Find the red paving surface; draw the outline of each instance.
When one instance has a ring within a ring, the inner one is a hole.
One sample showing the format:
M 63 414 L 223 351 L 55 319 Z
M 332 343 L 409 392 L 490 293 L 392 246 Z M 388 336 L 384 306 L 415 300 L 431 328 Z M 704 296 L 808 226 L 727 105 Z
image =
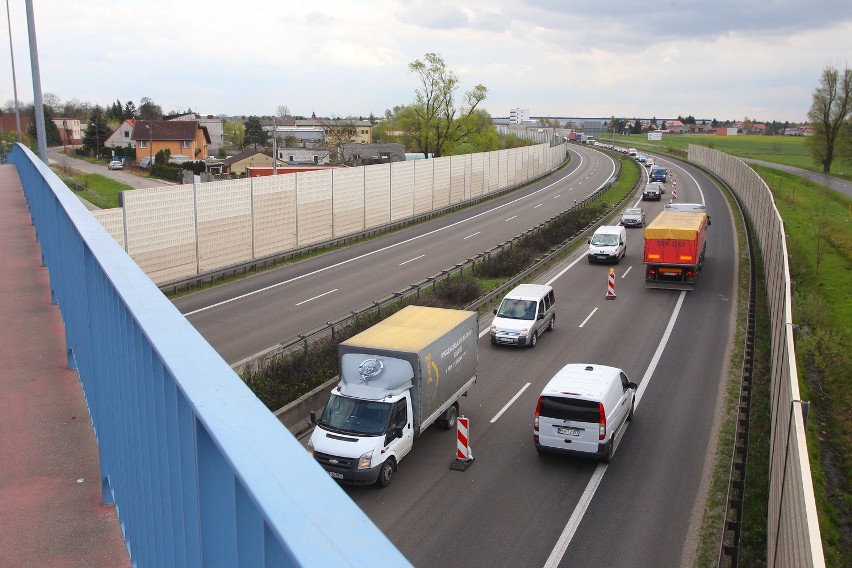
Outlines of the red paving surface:
M 40 263 L 40 253 L 17 171 L 13 165 L 0 165 L 0 287 L 3 295 L 0 303 L 0 447 L 0 567 L 100 568 L 127 567 L 131 565 L 114 507 L 102 505 L 98 450 L 78 375 L 67 368 L 64 331 L 58 307 L 50 303 L 48 271 Z

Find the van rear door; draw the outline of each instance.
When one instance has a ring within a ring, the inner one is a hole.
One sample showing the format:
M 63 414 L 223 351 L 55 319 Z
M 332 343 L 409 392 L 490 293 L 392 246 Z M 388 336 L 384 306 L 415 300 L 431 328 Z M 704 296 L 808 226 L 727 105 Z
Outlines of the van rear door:
M 598 453 L 600 406 L 599 402 L 561 396 L 551 396 L 545 395 L 541 397 L 539 412 L 539 443 L 543 446 L 550 448 L 580 452 Z

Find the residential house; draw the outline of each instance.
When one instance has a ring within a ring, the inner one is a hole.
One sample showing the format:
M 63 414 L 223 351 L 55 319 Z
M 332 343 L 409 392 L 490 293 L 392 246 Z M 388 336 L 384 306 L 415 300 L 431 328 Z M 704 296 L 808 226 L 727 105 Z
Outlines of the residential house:
M 0 132 L 17 132 L 17 120 L 14 112 L 4 116 L 0 116 Z M 22 137 L 26 134 L 29 125 L 28 118 L 23 114 L 19 116 Z
M 57 118 L 52 120 L 58 129 L 63 146 L 69 145 L 73 146 L 82 144 L 82 133 L 81 122 L 79 119 L 63 118 Z
M 266 154 L 259 150 L 251 149 L 223 160 L 224 166 L 224 173 L 228 173 L 241 176 L 245 175 L 247 168 L 254 167 L 272 167 L 273 163 L 272 156 Z
M 210 116 L 206 117 L 202 117 L 195 113 L 190 113 L 168 119 L 173 121 L 177 120 L 186 121 L 198 121 L 199 124 L 207 128 L 209 138 L 208 155 L 214 156 L 224 144 L 224 121 L 220 116 L 219 118 Z
M 678 120 L 672 120 L 666 122 L 666 127 L 669 133 L 682 134 L 686 131 L 686 126 L 682 121 Z
M 203 160 L 207 158 L 210 141 L 208 130 L 196 120 L 177 121 L 157 120 L 136 120 L 131 139 L 135 144 L 137 161 L 149 156 L 155 156 L 159 151 L 169 150 L 172 156 L 181 155 L 187 156 L 191 160 Z
M 135 147 L 132 137 L 133 130 L 136 120 L 137 119 L 131 118 L 123 121 L 119 127 L 104 141 L 104 146 L 113 148 L 120 147 Z

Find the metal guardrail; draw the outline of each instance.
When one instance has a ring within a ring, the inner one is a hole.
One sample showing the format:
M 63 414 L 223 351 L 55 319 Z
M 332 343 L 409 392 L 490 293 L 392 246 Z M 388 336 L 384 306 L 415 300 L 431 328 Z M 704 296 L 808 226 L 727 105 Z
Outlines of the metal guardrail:
M 409 567 L 409 562 L 289 434 L 225 362 L 177 310 L 53 172 L 28 149 L 17 143 L 9 157 L 18 171 L 50 281 L 51 299 L 60 307 L 70 368 L 77 370 L 99 448 L 100 482 L 104 504 L 114 503 L 133 566 L 360 566 L 369 550 L 369 564 Z

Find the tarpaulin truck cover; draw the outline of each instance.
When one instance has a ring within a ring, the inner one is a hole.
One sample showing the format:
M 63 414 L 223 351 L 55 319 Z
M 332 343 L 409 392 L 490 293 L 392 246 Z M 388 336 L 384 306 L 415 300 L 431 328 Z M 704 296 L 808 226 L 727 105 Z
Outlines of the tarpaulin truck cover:
M 662 211 L 645 229 L 645 252 L 644 259 L 645 263 L 662 264 L 678 264 L 693 265 L 698 262 L 698 256 L 706 227 L 706 214 L 701 212 Z

